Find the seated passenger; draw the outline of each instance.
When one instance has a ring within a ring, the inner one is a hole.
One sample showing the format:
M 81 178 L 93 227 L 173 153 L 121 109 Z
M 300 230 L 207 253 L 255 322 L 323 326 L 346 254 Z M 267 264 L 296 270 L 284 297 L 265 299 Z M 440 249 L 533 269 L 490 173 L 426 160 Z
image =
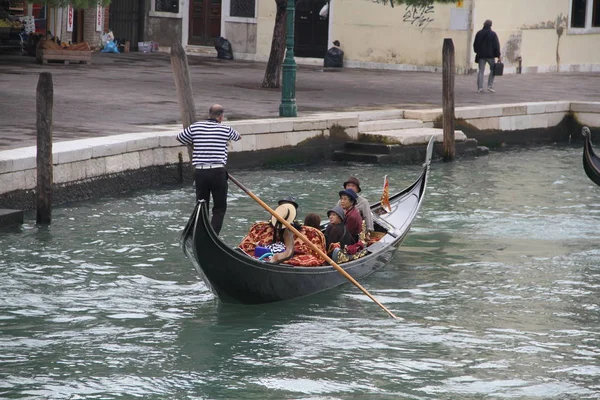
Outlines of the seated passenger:
M 326 261 L 299 237 L 296 236 L 273 216 L 270 222 L 258 222 L 254 224 L 239 246 L 248 256 L 258 258 L 266 252 L 274 253 L 273 258 L 264 261 L 277 262 L 282 262 L 288 265 L 309 267 L 323 265 Z M 295 208 L 289 201 L 283 200 L 275 212 L 299 230 L 302 235 L 323 252 L 325 252 L 325 238 L 319 229 L 308 226 L 299 227 L 295 225 L 294 220 L 296 216 Z
M 293 235 L 287 228 L 272 215 L 271 222 L 257 222 L 251 227 L 249 232 L 242 241 L 239 246 L 246 254 L 258 257 L 266 252 L 270 252 L 277 256 L 274 260 L 279 261 L 285 258 L 291 256 L 293 252 Z M 285 203 L 277 207 L 275 212 L 289 223 L 293 223 L 296 216 L 296 209 L 292 204 Z M 279 255 L 276 254 L 283 253 Z
M 320 229 L 321 218 L 320 218 L 318 214 L 314 213 L 308 213 L 305 217 L 304 222 L 304 226 L 314 227 L 312 228 Z
M 350 233 L 354 241 L 357 242 L 359 238 L 359 235 L 362 230 L 362 225 L 363 221 L 359 211 L 356 209 L 357 195 L 352 189 L 346 189 L 339 192 L 341 206 L 344 210 L 345 216 L 345 220 L 344 224 Z
M 331 253 L 331 244 L 339 243 L 341 248 L 343 248 L 347 245 L 354 243 L 354 240 L 344 224 L 345 218 L 343 208 L 337 205 L 327 211 L 327 214 L 329 219 L 329 223 L 324 233 L 326 241 L 326 247 L 329 253 Z
M 271 219 L 271 224 L 274 228 L 273 242 L 265 246 L 270 249 L 273 254 L 269 259 L 270 262 L 277 263 L 284 261 L 292 257 L 294 253 L 294 234 L 273 215 Z M 277 214 L 287 222 L 291 224 L 293 223 L 296 216 L 296 206 L 286 202 L 278 206 L 275 212 Z
M 361 195 L 360 196 L 361 189 L 359 180 L 355 177 L 351 176 L 343 185 L 345 189 L 350 189 L 354 191 L 357 195 L 357 200 L 356 207 L 360 213 L 365 223 L 368 235 L 369 234 L 374 231 L 373 217 L 368 200 Z M 339 201 L 337 205 L 340 205 Z

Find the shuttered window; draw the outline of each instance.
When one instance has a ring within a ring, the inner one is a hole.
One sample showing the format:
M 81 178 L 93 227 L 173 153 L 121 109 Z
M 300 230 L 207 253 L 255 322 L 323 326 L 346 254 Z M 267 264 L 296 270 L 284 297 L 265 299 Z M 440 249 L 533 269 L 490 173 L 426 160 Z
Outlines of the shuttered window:
M 230 11 L 229 16 L 233 17 L 255 18 L 255 0 L 230 0 Z
M 179 11 L 179 0 L 155 0 L 155 11 L 159 12 L 163 12 L 178 13 Z

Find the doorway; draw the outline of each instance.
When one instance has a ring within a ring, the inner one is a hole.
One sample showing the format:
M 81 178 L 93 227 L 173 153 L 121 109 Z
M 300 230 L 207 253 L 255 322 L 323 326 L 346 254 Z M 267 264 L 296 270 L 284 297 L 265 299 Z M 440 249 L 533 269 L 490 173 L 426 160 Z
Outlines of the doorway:
M 144 14 L 143 0 L 120 0 L 111 2 L 109 9 L 109 27 L 113 32 L 115 39 L 119 39 L 120 42 L 130 41 L 132 47 L 137 48 L 137 44 L 142 36 L 141 32 L 140 15 Z
M 189 37 L 188 41 L 191 45 L 214 46 L 214 42 L 221 34 L 221 0 L 190 0 L 189 21 Z
M 294 55 L 300 57 L 324 58 L 327 49 L 328 39 L 329 15 L 325 18 L 321 17 L 319 13 L 324 6 L 330 2 L 327 0 L 298 0 L 296 4 L 295 23 L 295 30 L 294 34 L 295 40 Z

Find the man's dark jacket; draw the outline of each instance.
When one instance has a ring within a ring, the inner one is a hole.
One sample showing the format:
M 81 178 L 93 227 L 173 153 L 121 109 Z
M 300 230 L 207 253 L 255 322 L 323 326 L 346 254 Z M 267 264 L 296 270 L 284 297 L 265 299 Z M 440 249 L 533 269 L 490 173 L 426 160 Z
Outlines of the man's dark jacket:
M 495 58 L 501 56 L 500 50 L 500 46 L 498 38 L 495 32 L 491 30 L 491 27 L 484 26 L 484 28 L 477 32 L 474 42 L 473 47 L 478 59 Z

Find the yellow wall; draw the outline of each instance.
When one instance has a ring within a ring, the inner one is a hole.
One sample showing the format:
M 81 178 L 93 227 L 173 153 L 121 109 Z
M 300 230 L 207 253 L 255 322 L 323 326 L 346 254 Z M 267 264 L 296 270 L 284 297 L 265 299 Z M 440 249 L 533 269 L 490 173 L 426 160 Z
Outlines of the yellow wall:
M 274 0 L 261 0 L 258 2 L 257 19 L 257 55 L 268 56 L 270 51 L 273 34 L 273 30 L 275 22 L 276 10 L 276 5 Z
M 432 13 L 425 14 L 424 17 L 434 19 L 424 27 L 419 27 L 417 22 L 403 21 L 407 10 L 405 5 L 393 7 L 368 0 L 332 0 L 329 44 L 334 40 L 339 40 L 345 53 L 345 60 L 364 62 L 419 65 L 440 67 L 442 62 L 441 51 L 444 38 L 452 38 L 455 46 L 457 67 L 462 67 L 466 64 L 467 46 L 467 31 L 450 31 L 450 9 L 456 6 L 435 4 Z M 257 55 L 265 57 L 269 54 L 276 10 L 274 0 L 260 0 L 258 8 Z
M 333 25 L 330 40 L 339 39 L 345 52 L 345 59 L 354 61 L 429 66 L 441 66 L 442 62 L 441 50 L 444 38 L 452 38 L 455 46 L 457 67 L 465 65 L 467 31 L 450 31 L 450 11 L 455 5 L 434 4 L 431 13 L 422 14 L 420 8 L 416 8 L 417 14 L 407 14 L 407 7 L 403 5 L 393 7 L 364 0 L 336 0 L 332 6 Z M 423 26 L 419 26 L 421 14 L 426 21 Z
M 591 49 L 600 49 L 600 34 L 568 34 L 567 29 L 570 0 L 503 0 L 476 0 L 474 14 L 474 20 L 475 32 L 482 27 L 484 20 L 490 18 L 493 22 L 493 30 L 497 32 L 500 40 L 504 60 L 507 65 L 517 65 L 517 57 L 521 56 L 523 67 L 538 67 L 544 70 L 557 70 L 557 43 L 560 63 L 560 69 L 567 69 L 571 65 L 600 64 L 600 52 Z
M 561 70 L 573 65 L 600 64 L 600 51 L 594 50 L 600 48 L 600 34 L 568 34 L 566 27 L 569 10 L 569 0 L 464 0 L 462 10 L 468 14 L 469 6 L 473 7 L 472 23 L 467 23 L 468 30 L 451 30 L 451 14 L 457 10 L 457 3 L 444 4 L 434 3 L 432 12 L 422 15 L 428 20 L 424 26 L 418 26 L 420 20 L 411 23 L 411 9 L 404 5 L 397 5 L 393 7 L 370 0 L 331 0 L 329 43 L 339 39 L 347 61 L 366 63 L 405 64 L 422 67 L 440 67 L 442 63 L 442 46 L 444 38 L 452 38 L 455 46 L 455 63 L 459 70 L 475 68 L 472 44 L 476 32 L 480 29 L 486 19 L 492 19 L 494 30 L 499 36 L 504 60 L 508 67 L 516 67 L 518 57 L 522 57 L 523 67 L 540 67 L 544 70 L 557 69 L 556 50 L 559 34 L 557 27 L 563 28 L 559 49 Z M 270 51 L 275 15 L 275 0 L 260 0 L 258 4 L 257 47 L 257 58 L 267 59 Z M 417 8 L 417 18 L 421 10 Z

